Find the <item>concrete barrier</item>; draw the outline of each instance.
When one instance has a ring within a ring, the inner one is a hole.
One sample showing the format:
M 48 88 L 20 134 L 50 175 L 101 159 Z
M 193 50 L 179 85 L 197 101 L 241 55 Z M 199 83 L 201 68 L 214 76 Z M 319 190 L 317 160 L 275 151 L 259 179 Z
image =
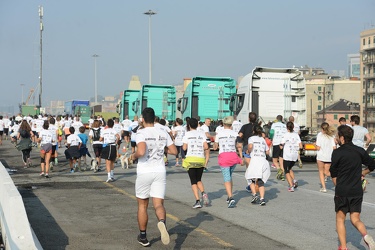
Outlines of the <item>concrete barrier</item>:
M 39 241 L 35 235 L 30 225 L 26 212 L 22 198 L 13 181 L 2 163 L 0 161 L 0 222 L 1 232 L 6 250 L 21 250 L 28 249 L 26 250 L 43 249 Z

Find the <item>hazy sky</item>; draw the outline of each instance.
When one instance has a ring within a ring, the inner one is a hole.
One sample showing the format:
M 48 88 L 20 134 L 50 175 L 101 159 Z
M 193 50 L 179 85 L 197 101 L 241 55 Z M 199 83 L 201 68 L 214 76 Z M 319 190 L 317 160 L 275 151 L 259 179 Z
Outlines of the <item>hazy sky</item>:
M 93 54 L 98 54 L 97 63 L 98 95 L 116 95 L 127 88 L 132 75 L 139 75 L 142 84 L 148 84 L 148 39 L 149 17 L 143 14 L 150 9 L 158 13 L 151 18 L 152 40 L 152 84 L 182 84 L 183 78 L 198 76 L 227 76 L 236 79 L 249 73 L 255 66 L 278 67 L 288 67 L 305 65 L 324 68 L 329 74 L 334 70 L 347 70 L 347 54 L 358 53 L 360 41 L 360 32 L 371 27 L 371 23 L 375 25 L 375 0 L 318 0 L 314 1 L 280 0 L 259 1 L 247 0 L 200 0 L 183 1 L 179 0 L 144 1 L 112 0 L 108 1 L 90 0 L 39 1 L 29 0 L 0 0 L 0 80 L 1 91 L 0 106 L 16 105 L 22 101 L 22 83 L 25 100 L 31 88 L 35 88 L 39 82 L 39 35 L 39 24 L 38 5 L 44 6 L 43 57 L 43 86 L 42 105 L 47 106 L 51 100 L 88 99 L 94 96 L 94 63 Z

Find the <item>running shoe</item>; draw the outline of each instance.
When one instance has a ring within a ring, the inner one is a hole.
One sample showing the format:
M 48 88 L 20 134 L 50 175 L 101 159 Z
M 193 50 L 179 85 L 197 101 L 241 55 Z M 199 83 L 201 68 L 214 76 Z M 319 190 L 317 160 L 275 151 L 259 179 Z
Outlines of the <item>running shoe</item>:
M 320 192 L 326 193 L 327 192 L 326 188 L 322 188 L 321 187 Z
M 245 189 L 246 189 L 247 192 L 251 193 L 251 190 L 249 185 L 247 185 Z
M 294 187 L 289 187 L 288 190 L 290 192 L 294 192 Z
M 158 228 L 160 232 L 161 236 L 161 240 L 164 245 L 168 245 L 170 243 L 170 239 L 168 231 L 167 231 L 165 223 L 163 221 L 159 221 L 157 225 Z
M 297 188 L 298 186 L 298 181 L 295 181 L 294 184 L 294 188 Z
M 113 182 L 113 179 L 112 178 L 109 178 L 105 181 L 108 183 L 109 182 Z
M 78 171 L 78 164 L 76 162 L 74 165 L 74 170 L 77 171 Z
M 271 167 L 275 169 L 276 169 L 276 165 L 272 163 Z
M 46 179 L 51 178 L 48 174 L 47 174 L 46 173 L 45 178 L 48 178 Z
M 282 172 L 280 179 L 281 178 L 282 181 L 285 181 L 285 176 Z
M 55 158 L 55 165 L 59 164 L 58 163 L 58 158 Z
M 208 204 L 209 206 L 209 202 L 210 202 L 207 194 L 205 192 L 202 196 L 203 202 L 203 204 L 207 206 Z
M 148 238 L 144 238 L 144 239 L 139 236 L 141 235 L 138 235 L 137 239 L 139 244 L 140 244 L 145 247 L 149 246 L 150 244 L 150 242 L 146 239 Z
M 256 195 L 253 195 L 252 198 L 251 203 L 256 203 L 259 199 L 260 198 Z
M 326 175 L 324 178 L 325 183 L 326 182 L 328 181 L 328 177 Z
M 208 172 L 208 170 L 205 166 L 204 171 L 204 172 Z
M 44 176 L 44 174 L 46 173 L 42 172 L 41 171 L 40 176 Z
M 226 202 L 228 204 L 230 200 L 230 198 L 228 196 Z
M 196 202 L 193 206 L 193 208 L 202 208 L 201 202 L 200 201 L 196 201 Z
M 281 179 L 282 174 L 282 170 L 280 168 L 277 170 L 276 179 Z
M 74 173 L 74 169 L 72 169 L 71 168 L 70 173 Z
M 368 182 L 364 177 L 362 180 L 362 187 L 363 191 L 365 191 L 367 186 Z
M 371 236 L 367 234 L 367 236 L 366 234 L 363 238 L 365 243 L 366 243 L 370 250 L 375 250 L 375 242 L 373 238 L 372 236 L 371 238 Z
M 231 198 L 228 203 L 228 208 L 232 208 L 235 207 L 235 200 L 232 198 Z
M 50 165 L 50 170 L 53 170 L 53 162 L 51 160 Z
M 112 182 L 116 181 L 117 180 L 113 177 L 110 178 Z
M 181 165 L 177 162 L 176 161 L 175 167 L 179 167 Z
M 259 204 L 261 206 L 265 206 L 266 204 L 266 203 L 264 199 L 260 199 Z

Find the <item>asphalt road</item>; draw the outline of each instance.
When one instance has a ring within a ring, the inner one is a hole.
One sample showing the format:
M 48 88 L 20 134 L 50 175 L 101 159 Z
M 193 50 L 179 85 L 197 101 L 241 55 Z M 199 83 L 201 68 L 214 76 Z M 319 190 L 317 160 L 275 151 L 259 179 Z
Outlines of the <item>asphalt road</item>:
M 152 248 L 159 249 L 287 249 L 337 249 L 338 243 L 335 228 L 335 217 L 333 201 L 334 189 L 332 183 L 327 183 L 328 193 L 321 193 L 316 166 L 314 162 L 305 162 L 302 170 L 296 166 L 294 170 L 300 186 L 294 193 L 288 192 L 286 182 L 275 180 L 275 170 L 266 185 L 266 197 L 267 205 L 263 207 L 250 203 L 250 194 L 245 191 L 246 182 L 244 177 L 245 167 L 238 165 L 233 175 L 234 185 L 234 197 L 237 202 L 236 208 L 227 208 L 225 191 L 222 177 L 217 162 L 217 152 L 212 152 L 208 171 L 203 174 L 204 185 L 211 201 L 210 205 L 201 209 L 193 209 L 194 198 L 191 191 L 188 175 L 181 167 L 174 167 L 174 158 L 170 156 L 170 164 L 167 168 L 167 188 L 165 204 L 167 212 L 167 225 L 171 238 L 171 243 L 165 247 L 160 240 L 160 235 L 156 226 L 157 221 L 151 204 L 149 211 L 149 221 L 147 233 Z M 59 149 L 59 164 L 51 174 L 52 178 L 46 179 L 39 176 L 40 167 L 23 168 L 20 154 L 7 140 L 0 148 L 0 159 L 6 167 L 17 170 L 11 175 L 22 196 L 30 223 L 34 230 L 44 249 L 138 249 L 143 248 L 137 241 L 138 228 L 136 215 L 137 205 L 134 194 L 135 168 L 127 169 L 115 168 L 116 181 L 112 183 L 105 183 L 107 173 L 87 171 L 70 175 L 67 163 L 63 156 L 63 149 Z M 375 235 L 375 188 L 374 175 L 367 177 L 370 183 L 364 198 L 362 218 L 368 229 L 369 234 Z M 367 249 L 360 235 L 347 220 L 347 236 L 349 249 Z M 32 153 L 33 163 L 40 162 L 36 148 Z

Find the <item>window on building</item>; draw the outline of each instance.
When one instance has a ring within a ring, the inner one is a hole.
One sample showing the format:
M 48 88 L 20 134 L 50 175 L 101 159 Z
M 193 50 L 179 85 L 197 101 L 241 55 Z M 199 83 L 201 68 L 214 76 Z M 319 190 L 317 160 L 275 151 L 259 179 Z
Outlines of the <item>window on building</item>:
M 365 45 L 365 37 L 363 40 L 363 45 Z
M 368 40 L 368 44 L 371 44 L 371 38 L 369 36 Z
M 338 115 L 336 114 L 334 114 L 334 119 L 337 120 L 338 119 Z
M 375 43 L 375 35 L 373 38 L 373 43 Z
M 318 97 L 319 102 L 322 98 L 321 96 L 318 96 Z
M 349 115 L 345 115 L 345 119 L 349 120 L 347 119 L 349 119 Z
M 318 110 L 321 110 L 321 105 L 318 105 Z
M 292 102 L 296 102 L 296 96 L 292 96 Z
M 321 86 L 318 86 L 318 91 L 321 91 Z

